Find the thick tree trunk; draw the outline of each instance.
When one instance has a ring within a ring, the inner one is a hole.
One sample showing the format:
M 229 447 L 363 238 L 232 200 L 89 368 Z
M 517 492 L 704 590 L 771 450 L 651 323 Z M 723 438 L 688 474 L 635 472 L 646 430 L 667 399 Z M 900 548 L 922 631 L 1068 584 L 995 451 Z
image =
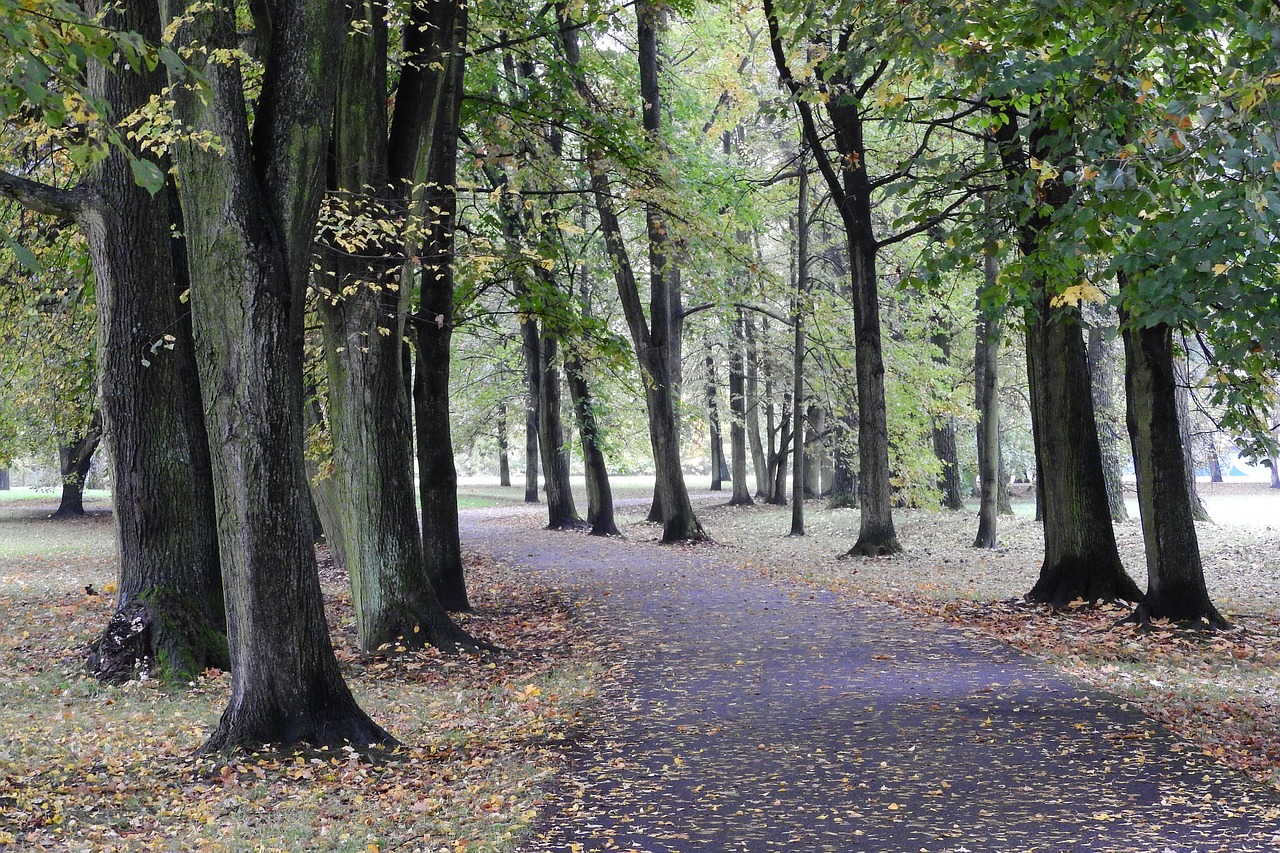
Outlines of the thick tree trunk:
M 1075 600 L 1136 600 L 1141 594 L 1120 563 L 1108 502 L 1090 390 L 1081 329 L 1073 309 L 1050 309 L 1048 295 L 1042 295 L 1040 311 L 1028 320 L 1028 358 L 1033 414 L 1037 424 L 1040 484 L 1043 490 L 1045 555 L 1038 580 L 1027 599 L 1062 607 Z
M 857 486 L 856 454 L 850 446 L 857 434 L 856 421 L 856 413 L 850 412 L 839 417 L 832 443 L 833 451 L 833 480 L 829 504 L 831 508 L 853 508 L 858 505 Z
M 748 506 L 754 503 L 747 482 L 746 391 L 745 387 L 744 358 L 745 333 L 743 311 L 739 310 L 735 318 L 728 365 L 729 401 L 731 416 L 730 433 L 732 494 L 730 506 Z
M 509 444 L 507 418 L 507 407 L 505 403 L 501 403 L 498 408 L 496 429 L 497 431 L 499 482 L 500 487 L 511 487 L 511 482 L 509 452 Z
M 938 485 L 941 496 L 941 505 L 948 510 L 956 511 L 964 509 L 964 497 L 958 455 L 955 419 L 947 414 L 936 417 L 932 432 L 932 446 L 941 466 Z M 936 349 L 934 359 L 936 364 L 946 367 L 951 358 L 953 332 L 945 318 L 939 315 L 934 317 L 935 331 L 930 338 Z
M 540 461 L 539 446 L 539 412 L 541 374 L 539 369 L 541 344 L 535 320 L 529 319 L 521 323 L 522 350 L 525 363 L 526 393 L 525 418 L 525 494 L 524 499 L 526 503 L 538 503 L 540 499 L 538 486 Z
M 612 493 L 602 446 L 602 437 L 585 372 L 585 365 L 579 355 L 575 354 L 566 358 L 565 367 L 566 376 L 582 442 L 588 497 L 588 522 L 591 526 L 591 535 L 620 535 L 616 525 Z
M 418 303 L 413 317 L 416 352 L 414 399 L 423 550 L 426 571 L 441 605 L 450 612 L 470 611 L 459 537 L 457 481 L 449 409 L 450 344 L 454 323 L 454 227 L 456 219 L 457 150 L 468 25 L 467 6 L 450 0 L 427 0 L 411 8 L 413 26 L 405 29 L 406 53 L 419 58 L 402 69 L 389 143 L 392 178 L 423 187 L 414 193 L 414 216 L 427 229 L 420 252 L 421 272 Z
M 367 653 L 387 645 L 420 646 L 429 642 L 450 649 L 461 636 L 441 606 L 426 571 L 415 503 L 412 421 L 403 368 L 404 320 L 408 289 L 401 286 L 399 250 L 371 235 L 361 235 L 372 244 L 353 256 L 340 250 L 340 240 L 331 241 L 316 279 L 322 294 L 319 305 L 325 346 L 333 453 L 333 506 L 340 521 L 341 549 L 350 578 L 360 648 Z M 391 196 L 387 143 L 386 22 L 380 11 L 366 7 L 362 25 L 350 32 L 339 88 L 330 173 L 334 192 L 342 196 L 346 211 L 353 217 L 378 221 L 402 206 Z
M 102 437 L 101 416 L 99 411 L 95 410 L 83 436 L 59 448 L 60 473 L 62 485 L 60 505 L 51 518 L 76 518 L 84 516 L 83 494 L 91 463 Z
M 772 473 L 772 482 L 769 496 L 765 503 L 781 506 L 787 505 L 787 481 L 788 461 L 792 451 L 794 439 L 792 428 L 792 394 L 784 394 L 783 409 L 779 427 L 779 441 L 777 451 L 771 453 L 770 465 Z
M 824 483 L 824 475 L 827 469 L 827 454 L 826 450 L 827 436 L 827 413 L 824 407 L 811 404 L 805 414 L 805 497 L 821 498 L 826 494 L 827 490 Z
M 115 152 L 92 169 L 83 186 L 94 202 L 74 212 L 86 236 L 96 282 L 100 408 L 110 464 L 119 572 L 117 611 L 106 630 L 89 648 L 88 670 L 105 681 L 118 684 L 144 672 L 183 685 L 206 668 L 229 666 L 210 465 L 189 315 L 177 298 L 187 285 L 184 244 L 172 232 L 183 230 L 172 183 L 154 197 L 136 183 L 127 157 Z M 137 73 L 93 65 L 89 83 L 120 118 L 161 92 L 166 83 L 164 72 Z M 120 6 L 110 23 L 158 42 L 162 26 L 154 3 L 130 2 Z
M 539 444 L 541 448 L 548 507 L 548 529 L 559 530 L 578 529 L 585 526 L 576 509 L 570 483 L 568 449 L 563 430 L 558 346 L 554 336 L 545 333 L 541 337 L 539 351 Z
M 1205 581 L 1196 534 L 1192 496 L 1187 483 L 1179 424 L 1172 332 L 1167 324 L 1135 329 L 1123 317 L 1126 360 L 1127 419 L 1135 463 L 1148 573 L 1148 589 L 1131 618 L 1139 622 L 1165 618 L 1180 622 L 1190 622 L 1217 628 L 1228 626 L 1210 600 Z
M 231 697 L 217 729 L 204 746 L 208 751 L 255 747 L 266 743 L 371 744 L 395 741 L 359 708 L 342 679 L 328 636 L 304 494 L 307 487 L 303 457 L 302 396 L 303 293 L 309 268 L 333 98 L 333 74 L 342 40 L 342 9 L 332 4 L 284 1 L 273 21 L 270 56 L 292 60 L 269 63 L 257 105 L 254 146 L 250 142 L 244 107 L 244 88 L 237 64 L 194 59 L 208 86 L 200 93 L 176 86 L 176 114 L 191 131 L 214 133 L 222 148 L 218 152 L 181 142 L 174 149 L 190 263 L 192 308 L 197 355 L 211 447 L 232 667 Z M 182 27 L 176 48 L 197 44 L 220 52 L 237 48 L 232 8 L 214 5 Z
M 1121 442 L 1121 432 L 1119 428 L 1113 390 L 1116 378 L 1111 349 L 1097 325 L 1089 327 L 1087 357 L 1095 410 L 1098 421 L 1098 436 L 1102 455 L 1109 507 L 1113 521 L 1124 521 L 1128 519 L 1122 477 L 1125 449 Z
M 1018 229 L 1019 247 L 1025 257 L 1032 259 L 1035 277 L 1031 282 L 1037 302 L 1027 315 L 1027 361 L 1036 456 L 1038 507 L 1043 509 L 1045 554 L 1038 581 L 1026 597 L 1035 601 L 1062 607 L 1079 598 L 1088 601 L 1123 599 L 1136 601 L 1141 594 L 1121 564 L 1112 526 L 1078 307 L 1052 307 L 1047 277 L 1053 258 L 1052 247 L 1042 244 L 1050 239 L 1051 215 L 1046 211 L 1066 205 L 1072 189 L 1059 180 L 1046 180 L 1037 191 L 1040 205 Z M 1012 113 L 1001 126 L 997 142 L 1002 163 L 1011 180 L 1024 181 L 1031 156 L 1052 163 L 1051 130 L 1053 116 L 1035 115 L 1025 147 Z

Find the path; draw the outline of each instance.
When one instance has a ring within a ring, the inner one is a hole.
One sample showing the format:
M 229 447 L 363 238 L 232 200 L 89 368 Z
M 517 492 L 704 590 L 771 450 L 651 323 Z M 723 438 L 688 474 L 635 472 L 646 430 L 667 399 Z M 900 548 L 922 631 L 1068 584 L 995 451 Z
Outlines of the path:
M 571 771 L 525 852 L 666 851 L 867 851 L 871 853 L 1053 851 L 1191 853 L 1280 850 L 1280 797 L 1188 750 L 1140 714 L 999 644 L 904 614 L 882 604 L 850 602 L 818 589 L 781 587 L 754 572 L 728 565 L 718 548 L 682 549 L 531 529 L 525 520 L 463 517 L 464 543 L 535 571 L 541 581 L 569 591 L 588 619 L 622 634 L 627 674 L 584 740 L 569 747 Z

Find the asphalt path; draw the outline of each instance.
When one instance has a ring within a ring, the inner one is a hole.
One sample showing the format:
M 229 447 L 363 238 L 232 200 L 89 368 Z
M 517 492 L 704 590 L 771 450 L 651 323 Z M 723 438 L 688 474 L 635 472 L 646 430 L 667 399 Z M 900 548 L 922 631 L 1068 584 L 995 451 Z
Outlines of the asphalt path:
M 463 514 L 464 544 L 529 571 L 535 582 L 563 590 L 583 617 L 616 641 L 622 675 L 602 694 L 601 713 L 565 746 L 568 770 L 523 850 L 527 853 L 750 851 L 929 853 L 1052 851 L 1193 853 L 1280 851 L 1280 797 L 1205 757 L 1114 697 L 1099 693 L 1002 644 L 879 603 L 842 598 L 822 589 L 781 583 L 728 561 L 726 549 L 673 547 L 533 529 L 528 516 Z

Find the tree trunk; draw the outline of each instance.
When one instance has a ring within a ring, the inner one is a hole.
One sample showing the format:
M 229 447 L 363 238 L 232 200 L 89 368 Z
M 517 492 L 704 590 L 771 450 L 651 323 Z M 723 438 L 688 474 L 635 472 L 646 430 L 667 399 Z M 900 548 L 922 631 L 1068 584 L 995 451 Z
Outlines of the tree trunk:
M 755 497 L 765 499 L 769 497 L 771 484 L 768 461 L 761 436 L 758 350 L 756 345 L 755 324 L 751 316 L 740 314 L 744 329 L 745 363 L 744 425 L 750 451 L 756 486 Z
M 1109 509 L 1113 521 L 1124 521 L 1128 519 L 1121 473 L 1125 449 L 1122 444 L 1113 391 L 1116 379 L 1111 349 L 1099 328 L 1095 325 L 1089 328 L 1088 335 L 1087 357 L 1095 410 L 1098 421 L 1098 436 L 1102 454 Z
M 804 398 L 805 318 L 809 279 L 809 211 L 808 161 L 802 150 L 799 165 L 797 210 L 794 222 L 796 241 L 795 287 L 792 312 L 793 332 L 792 421 L 793 425 L 793 471 L 791 536 L 804 536 L 804 501 L 806 494 L 808 460 L 805 447 Z
M 10 471 L 6 468 L 0 468 L 0 491 L 7 491 L 11 489 L 10 478 Z
M 508 430 L 507 425 L 507 407 L 504 401 L 498 407 L 496 428 L 497 432 L 499 479 L 499 487 L 508 487 L 512 486 L 510 471 Z
M 1188 490 L 1190 494 L 1194 520 L 1205 522 L 1211 521 L 1208 511 L 1198 493 L 1193 455 L 1190 404 L 1190 372 L 1184 358 L 1176 358 L 1174 362 L 1178 424 Z
M 1171 328 L 1165 324 L 1136 329 L 1123 317 L 1126 360 L 1127 421 L 1134 457 L 1148 571 L 1148 588 L 1131 619 L 1141 623 L 1164 618 L 1222 628 L 1228 625 L 1209 599 L 1195 529 L 1193 499 L 1187 482 L 1181 437 Z
M 128 159 L 115 151 L 92 169 L 81 188 L 93 202 L 73 211 L 86 236 L 96 283 L 100 409 L 110 465 L 119 572 L 117 609 L 103 634 L 89 647 L 88 671 L 108 683 L 121 683 L 143 672 L 183 685 L 206 668 L 229 666 L 209 453 L 189 317 L 177 300 L 187 283 L 184 243 L 173 234 L 183 230 L 172 182 L 154 196 L 136 184 Z M 94 65 L 89 72 L 90 85 L 119 119 L 164 90 L 164 69 L 143 73 Z M 158 43 L 162 26 L 154 3 L 132 2 L 120 5 L 108 22 Z
M 979 523 L 973 547 L 989 549 L 997 547 L 998 496 L 1001 465 L 998 360 L 1000 340 L 1000 325 L 992 316 L 982 316 L 976 331 L 975 384 L 978 416 L 977 435 L 980 492 Z M 987 287 L 995 286 L 998 273 L 994 249 L 990 247 L 984 257 L 984 267 Z
M 579 529 L 585 525 L 576 510 L 569 477 L 568 445 L 565 440 L 561 415 L 561 398 L 558 345 L 554 337 L 545 333 L 541 337 L 539 351 L 539 444 L 541 448 L 548 509 L 548 529 L 557 530 Z
M 539 503 L 538 475 L 540 462 L 539 447 L 539 421 L 538 412 L 541 377 L 539 368 L 541 343 L 534 320 L 529 319 L 521 323 L 522 349 L 526 367 L 525 446 L 525 503 Z
M 198 93 L 185 85 L 175 85 L 176 116 L 194 132 L 212 133 L 221 143 L 217 152 L 184 141 L 173 147 L 190 263 L 193 324 L 212 458 L 232 667 L 231 698 L 205 751 L 251 748 L 267 743 L 380 744 L 395 741 L 359 708 L 344 682 L 329 640 L 304 494 L 306 484 L 301 423 L 304 294 L 322 184 L 343 20 L 342 8 L 333 4 L 286 0 L 275 9 L 269 62 L 256 112 L 252 147 L 244 107 L 244 88 L 237 63 L 206 61 L 203 50 L 192 54 L 208 88 Z M 176 50 L 198 45 L 215 53 L 237 48 L 233 9 L 216 5 L 194 14 L 180 29 Z
M 599 151 L 589 151 L 591 185 L 608 252 L 614 268 L 615 282 L 644 378 L 646 404 L 657 478 L 655 500 L 663 510 L 663 542 L 700 541 L 707 538 L 692 509 L 681 468 L 672 361 L 673 331 L 671 280 L 666 268 L 665 225 L 658 210 L 650 206 L 645 216 L 650 244 L 650 309 L 647 321 L 622 231 L 614 209 L 606 167 Z M 660 108 L 658 85 L 657 12 L 645 1 L 637 5 L 640 74 L 645 128 L 654 144 L 659 144 Z M 584 97 L 589 95 L 580 68 L 576 33 L 566 17 L 562 17 L 561 39 L 576 88 Z
M 1018 229 L 1018 245 L 1024 256 L 1033 260 L 1035 305 L 1027 314 L 1027 359 L 1037 471 L 1038 506 L 1043 507 L 1045 554 L 1038 581 L 1027 596 L 1030 600 L 1063 607 L 1075 600 L 1137 600 L 1140 593 L 1120 562 L 1111 520 L 1079 314 L 1075 306 L 1053 307 L 1047 273 L 1054 260 L 1050 245 L 1051 210 L 1066 205 L 1072 189 L 1059 180 L 1044 180 L 1038 190 L 1040 204 Z M 1025 148 L 1012 113 L 999 129 L 997 143 L 1002 164 L 1010 180 L 1024 181 L 1030 167 L 1030 156 L 1052 163 L 1051 137 L 1053 116 L 1035 114 Z
M 1137 600 L 1140 593 L 1120 562 L 1112 525 L 1094 416 L 1081 329 L 1073 309 L 1050 309 L 1048 295 L 1042 293 L 1040 311 L 1028 320 L 1028 359 L 1033 415 L 1038 425 L 1039 482 L 1044 494 L 1045 555 L 1038 580 L 1027 599 L 1062 607 L 1075 600 Z
M 901 552 L 892 517 L 892 490 L 876 259 L 878 248 L 871 209 L 873 188 L 867 172 L 867 149 L 864 143 L 864 115 L 857 95 L 858 86 L 841 71 L 827 82 L 829 87 L 843 94 L 825 100 L 825 108 L 831 122 L 838 166 L 833 164 L 824 147 L 827 141 L 812 119 L 811 108 L 803 100 L 799 102 L 805 136 L 823 174 L 844 226 L 850 262 L 851 301 L 854 309 L 855 368 L 858 396 L 860 529 L 857 539 L 847 553 L 851 556 L 882 556 Z M 776 66 L 790 85 L 796 86 L 789 70 L 772 2 L 766 2 L 766 14 Z
M 958 456 L 955 419 L 949 413 L 936 417 L 932 432 L 932 446 L 941 466 L 938 484 L 941 495 L 941 503 L 944 508 L 954 511 L 963 510 L 965 505 Z M 944 367 L 949 364 L 951 357 L 953 332 L 945 318 L 936 314 L 933 321 L 936 329 L 930 338 L 936 349 L 934 356 L 935 363 Z
M 824 472 L 826 468 L 826 449 L 827 413 L 824 407 L 811 404 L 805 414 L 806 433 L 805 444 L 805 497 L 821 498 L 826 494 L 827 490 L 824 486 Z
M 704 343 L 706 353 L 704 363 L 706 372 L 705 393 L 708 413 L 711 466 L 711 491 L 723 491 L 723 481 L 731 476 L 725 458 L 718 406 L 718 392 L 714 352 L 709 338 Z
M 354 256 L 340 249 L 341 240 L 332 240 L 321 258 L 321 271 L 316 274 L 326 358 L 333 453 L 333 506 L 340 521 L 341 550 L 349 574 L 360 648 L 367 654 L 389 644 L 413 647 L 431 643 L 450 649 L 462 635 L 446 616 L 426 571 L 418 523 L 413 476 L 413 428 L 403 366 L 404 317 L 409 289 L 402 286 L 399 248 L 374 235 L 359 235 L 370 243 Z M 389 175 L 386 62 L 387 23 L 380 11 L 365 6 L 361 26 L 350 31 L 339 87 L 329 177 L 349 216 L 377 221 L 404 207 L 391 194 L 394 184 Z
M 851 450 L 850 445 L 857 433 L 856 424 L 856 413 L 851 412 L 839 416 L 832 444 L 833 450 L 833 481 L 829 504 L 831 508 L 852 508 L 858 505 L 857 489 L 856 454 Z
M 745 333 L 743 312 L 739 309 L 735 318 L 728 365 L 729 401 L 731 414 L 730 435 L 732 496 L 730 502 L 731 506 L 748 506 L 754 503 L 747 482 L 747 471 L 746 398 L 744 364 Z
M 52 514 L 52 518 L 75 518 L 84 517 L 83 494 L 93 456 L 102 438 L 101 417 L 99 412 L 95 410 L 84 434 L 76 440 L 59 447 L 60 467 L 62 487 L 60 504 L 56 512 Z
M 1211 445 L 1208 456 L 1208 464 L 1210 475 L 1210 481 L 1214 483 L 1223 483 L 1223 475 L 1220 457 L 1216 446 Z
M 788 392 L 784 397 L 779 428 L 780 433 L 777 451 L 771 454 L 771 469 L 773 473 L 773 481 L 767 503 L 784 507 L 787 503 L 787 483 L 788 460 L 791 453 L 794 439 L 791 420 L 792 416 L 792 395 Z
M 588 511 L 587 520 L 591 527 L 591 535 L 620 535 L 616 525 L 613 500 L 607 467 L 602 448 L 602 437 L 585 372 L 585 363 L 576 352 L 565 359 L 565 373 L 582 443 L 588 498 Z

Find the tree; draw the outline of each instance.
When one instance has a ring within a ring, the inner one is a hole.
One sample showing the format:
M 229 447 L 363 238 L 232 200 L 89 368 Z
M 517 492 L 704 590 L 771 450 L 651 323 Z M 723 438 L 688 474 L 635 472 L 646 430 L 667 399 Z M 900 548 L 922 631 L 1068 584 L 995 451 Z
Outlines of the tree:
M 176 49 L 191 52 L 193 69 L 205 83 L 195 88 L 179 68 L 169 72 L 175 87 L 175 115 L 188 128 L 218 141 L 217 148 L 187 138 L 173 147 L 190 274 L 193 329 L 210 443 L 226 601 L 232 675 L 230 702 L 204 750 L 224 750 L 267 743 L 384 744 L 395 740 L 360 709 L 342 679 L 327 631 L 315 562 L 303 456 L 302 403 L 303 298 L 323 188 L 323 161 L 328 144 L 342 38 L 343 10 L 330 3 L 283 0 L 270 6 L 270 30 L 259 34 L 267 45 L 267 62 L 251 128 L 245 106 L 245 80 L 233 50 L 238 46 L 232 6 L 213 3 L 173 22 Z
M 103 425 L 111 465 L 120 572 L 117 610 L 102 637 L 91 646 L 88 668 L 102 679 L 117 683 L 145 670 L 184 683 L 207 667 L 227 665 L 224 616 L 210 467 L 187 310 L 178 298 L 187 288 L 185 253 L 173 232 L 182 229 L 175 196 L 160 167 L 146 158 L 149 146 L 165 143 L 140 132 L 132 142 L 125 138 L 124 128 L 139 129 L 165 84 L 165 66 L 182 62 L 160 39 L 161 25 L 154 5 L 136 1 L 111 12 L 108 28 L 83 27 L 44 33 L 37 40 L 47 48 L 20 67 L 61 82 L 56 86 L 18 87 L 29 96 L 41 92 L 45 120 L 57 125 L 70 162 L 90 166 L 76 185 L 67 190 L 10 174 L 0 175 L 0 189 L 45 216 L 73 218 L 82 228 L 92 262 L 98 321 L 98 357 Z M 128 66 L 108 71 L 109 58 L 118 50 Z M 74 20 L 79 11 L 60 6 L 54 18 Z M 78 105 L 66 128 L 67 111 L 54 103 Z M 75 126 L 110 130 L 77 136 Z M 39 26 L 54 20 L 31 15 L 30 22 Z
M 603 150 L 586 151 L 592 192 L 613 267 L 617 289 L 642 372 L 651 441 L 657 473 L 657 496 L 663 512 L 663 543 L 704 540 L 706 536 L 693 511 L 681 470 L 679 440 L 675 417 L 675 387 L 671 352 L 674 345 L 673 282 L 666 268 L 668 261 L 667 227 L 657 209 L 651 206 L 645 212 L 650 250 L 650 294 L 648 318 L 645 313 L 612 196 Z M 661 106 L 658 84 L 658 17 L 656 9 L 643 2 L 637 6 L 641 86 L 645 130 L 651 144 L 658 144 Z M 567 16 L 562 16 L 561 43 L 577 94 L 587 103 L 595 101 L 582 71 L 577 36 Z
M 349 33 L 337 95 L 337 107 L 328 173 L 333 184 L 325 211 L 327 237 L 316 277 L 324 336 L 332 445 L 334 505 L 340 518 L 336 532 L 350 577 L 360 645 L 368 653 L 392 642 L 410 647 L 430 643 L 446 649 L 475 645 L 448 617 L 437 591 L 444 588 L 455 604 L 459 596 L 449 585 L 430 575 L 417 520 L 412 467 L 413 441 L 407 382 L 403 370 L 404 320 L 409 297 L 403 276 L 405 236 L 377 227 L 405 220 L 413 193 L 413 182 L 421 173 L 419 151 L 440 114 L 418 109 L 410 97 L 396 100 L 406 107 L 391 120 L 402 124 L 391 134 L 387 113 L 387 22 L 380 7 L 367 4 L 354 10 L 360 23 Z M 429 62 L 421 46 L 411 42 L 408 53 L 413 64 Z M 401 81 L 411 87 L 416 82 L 411 72 L 402 75 Z M 428 123 L 428 127 L 403 127 L 405 121 Z M 412 13 L 422 17 L 428 11 L 420 5 Z M 411 150 L 391 150 L 392 141 Z M 453 47 L 432 45 L 441 54 Z M 392 173 L 392 169 L 412 169 L 408 174 Z M 432 434 L 431 443 L 449 442 Z M 458 553 L 456 573 L 462 572 Z

